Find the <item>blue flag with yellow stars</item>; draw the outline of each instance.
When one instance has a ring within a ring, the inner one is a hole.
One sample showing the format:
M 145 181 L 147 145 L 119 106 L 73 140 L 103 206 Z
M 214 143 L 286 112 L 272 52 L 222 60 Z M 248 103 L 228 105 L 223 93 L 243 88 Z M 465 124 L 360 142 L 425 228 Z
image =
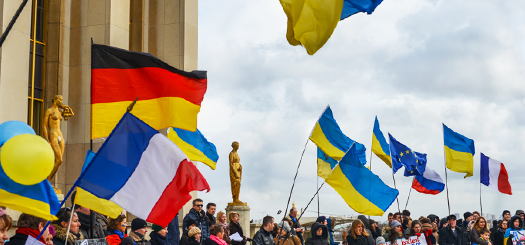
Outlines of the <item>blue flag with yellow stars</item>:
M 405 170 L 404 176 L 408 176 L 421 175 L 425 170 L 426 162 L 426 154 L 420 153 L 413 151 L 409 148 L 403 144 L 398 141 L 389 133 L 390 143 L 390 154 L 392 162 L 392 169 L 395 174 L 400 168 L 404 166 Z

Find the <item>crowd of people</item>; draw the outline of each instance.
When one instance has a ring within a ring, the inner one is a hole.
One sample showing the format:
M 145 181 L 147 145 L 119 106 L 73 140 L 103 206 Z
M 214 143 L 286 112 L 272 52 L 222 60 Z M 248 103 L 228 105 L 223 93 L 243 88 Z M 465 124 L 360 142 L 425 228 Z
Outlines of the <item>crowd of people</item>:
M 388 225 L 381 230 L 378 227 L 377 222 L 368 219 L 362 215 L 358 216 L 358 220 L 353 222 L 344 242 L 350 245 L 379 245 L 389 242 L 395 244 L 396 240 L 416 236 L 420 237 L 425 240 L 428 245 L 513 245 L 514 233 L 523 231 L 524 226 L 523 222 L 525 214 L 524 210 L 517 210 L 512 218 L 510 211 L 506 210 L 502 213 L 503 220 L 494 220 L 491 229 L 486 219 L 478 212 L 464 212 L 463 219 L 459 219 L 454 215 L 450 215 L 442 219 L 433 214 L 413 220 L 408 209 L 402 212 L 393 214 L 388 214 Z
M 76 241 L 87 239 L 106 239 L 109 245 L 245 245 L 250 242 L 254 245 L 335 245 L 332 219 L 320 215 L 306 232 L 299 222 L 297 208 L 292 208 L 284 218 L 276 223 L 273 217 L 269 216 L 264 217 L 262 226 L 252 238 L 247 237 L 239 221 L 241 217 L 235 212 L 229 213 L 228 218 L 223 210 L 216 213 L 216 205 L 208 202 L 205 212 L 203 200 L 197 198 L 192 201 L 193 208 L 183 217 L 182 234 L 175 244 L 168 239 L 168 228 L 153 224 L 147 240 L 148 224 L 145 220 L 138 218 L 133 219 L 128 233 L 126 216 L 122 214 L 115 218 L 108 218 L 85 207 L 74 205 L 74 211 L 70 208 L 62 208 L 57 215 L 58 220 L 53 221 L 50 226 L 46 226 L 47 220 L 27 214 L 20 214 L 15 235 L 9 238 L 7 232 L 13 225 L 12 219 L 0 207 L 0 245 L 24 245 L 29 236 L 36 238 L 42 233 L 39 241 L 46 245 L 75 245 Z M 515 216 L 511 217 L 511 213 L 507 210 L 502 213 L 503 220 L 493 221 L 493 227 L 489 229 L 488 221 L 477 212 L 466 212 L 460 220 L 454 214 L 442 219 L 433 214 L 413 220 L 408 209 L 402 212 L 388 215 L 388 225 L 381 230 L 377 222 L 361 215 L 353 222 L 343 238 L 343 245 L 373 245 L 398 244 L 397 240 L 416 236 L 425 240 L 428 245 L 513 245 L 513 235 L 523 230 L 525 212 L 517 210 Z

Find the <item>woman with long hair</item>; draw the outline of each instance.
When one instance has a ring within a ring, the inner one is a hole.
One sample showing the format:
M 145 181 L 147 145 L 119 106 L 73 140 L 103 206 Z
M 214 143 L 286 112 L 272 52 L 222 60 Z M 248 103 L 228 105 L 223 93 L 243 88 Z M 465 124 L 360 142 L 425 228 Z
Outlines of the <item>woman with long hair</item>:
M 471 242 L 480 245 L 492 245 L 491 241 L 486 241 L 480 238 L 481 236 L 481 231 L 486 229 L 487 230 L 488 230 L 487 223 L 486 219 L 484 217 L 480 216 L 479 216 L 473 225 L 470 232 Z
M 109 228 L 105 231 L 106 237 L 106 239 L 109 245 L 119 245 L 122 239 L 128 236 L 125 233 L 127 227 L 126 218 L 126 217 L 123 213 L 116 218 L 114 219 L 110 218 L 109 223 L 107 228 Z
M 53 238 L 53 245 L 74 245 L 77 240 L 83 240 L 84 238 L 79 229 L 81 225 L 79 221 L 78 215 L 74 212 L 71 211 L 71 208 L 63 208 L 58 212 L 57 216 L 59 219 L 51 223 L 55 231 L 55 235 Z M 69 226 L 69 235 L 67 232 Z M 67 236 L 67 241 L 65 240 Z M 73 217 L 70 216 L 73 215 Z
M 227 223 L 226 222 L 226 215 L 223 211 L 219 211 L 217 214 L 217 222 L 223 226 L 224 230 L 223 240 L 227 242 L 227 243 L 231 245 L 231 239 L 228 237 L 230 236 L 229 227 Z
M 508 227 L 508 221 L 504 220 L 500 220 L 498 224 L 498 228 L 494 234 L 493 245 L 504 245 L 503 240 L 504 242 L 504 235 Z
M 399 239 L 403 238 L 402 227 L 401 223 L 399 221 L 395 220 L 393 220 L 390 224 L 390 228 L 391 228 L 389 232 L 384 234 L 384 237 L 386 242 L 390 242 L 391 244 L 395 244 L 395 242 L 398 238 Z
M 374 245 L 374 244 L 370 242 L 369 236 L 371 236 L 371 234 L 370 234 L 366 231 L 364 223 L 359 219 L 358 219 L 353 222 L 351 227 L 348 233 L 347 239 L 348 245 Z

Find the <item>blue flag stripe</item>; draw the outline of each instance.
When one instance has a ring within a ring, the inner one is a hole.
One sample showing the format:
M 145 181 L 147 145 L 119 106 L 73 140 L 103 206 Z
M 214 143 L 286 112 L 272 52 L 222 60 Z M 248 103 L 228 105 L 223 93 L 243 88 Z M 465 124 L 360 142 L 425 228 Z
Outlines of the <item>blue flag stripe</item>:
M 86 190 L 90 190 L 91 193 L 100 198 L 109 199 L 124 185 L 132 174 L 139 163 L 142 154 L 149 144 L 151 137 L 159 132 L 157 131 L 130 113 L 125 114 L 101 147 L 85 171 L 84 175 L 79 179 L 78 186 Z
M 374 126 L 373 133 L 380 144 L 383 151 L 386 155 L 390 155 L 390 151 L 389 146 L 383 134 L 380 129 L 378 120 L 376 115 Z
M 217 162 L 219 158 L 216 149 L 215 145 L 209 142 L 202 134 L 198 129 L 194 132 L 189 131 L 177 128 L 172 128 L 182 140 L 191 145 L 203 153 L 207 157 L 212 161 Z
M 475 154 L 475 150 L 474 141 L 460 134 L 455 132 L 449 128 L 444 124 L 443 123 L 444 143 L 444 144 L 454 151 L 470 153 L 473 155 Z

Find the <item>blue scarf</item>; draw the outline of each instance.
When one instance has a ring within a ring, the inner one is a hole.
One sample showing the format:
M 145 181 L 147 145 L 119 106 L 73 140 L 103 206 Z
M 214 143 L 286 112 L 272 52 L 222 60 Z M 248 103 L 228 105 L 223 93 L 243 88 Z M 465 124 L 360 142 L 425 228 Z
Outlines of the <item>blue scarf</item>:
M 294 223 L 298 221 L 290 215 L 289 215 L 292 220 Z
M 124 234 L 120 231 L 118 230 L 114 230 L 113 232 L 118 235 L 121 239 L 124 238 Z

